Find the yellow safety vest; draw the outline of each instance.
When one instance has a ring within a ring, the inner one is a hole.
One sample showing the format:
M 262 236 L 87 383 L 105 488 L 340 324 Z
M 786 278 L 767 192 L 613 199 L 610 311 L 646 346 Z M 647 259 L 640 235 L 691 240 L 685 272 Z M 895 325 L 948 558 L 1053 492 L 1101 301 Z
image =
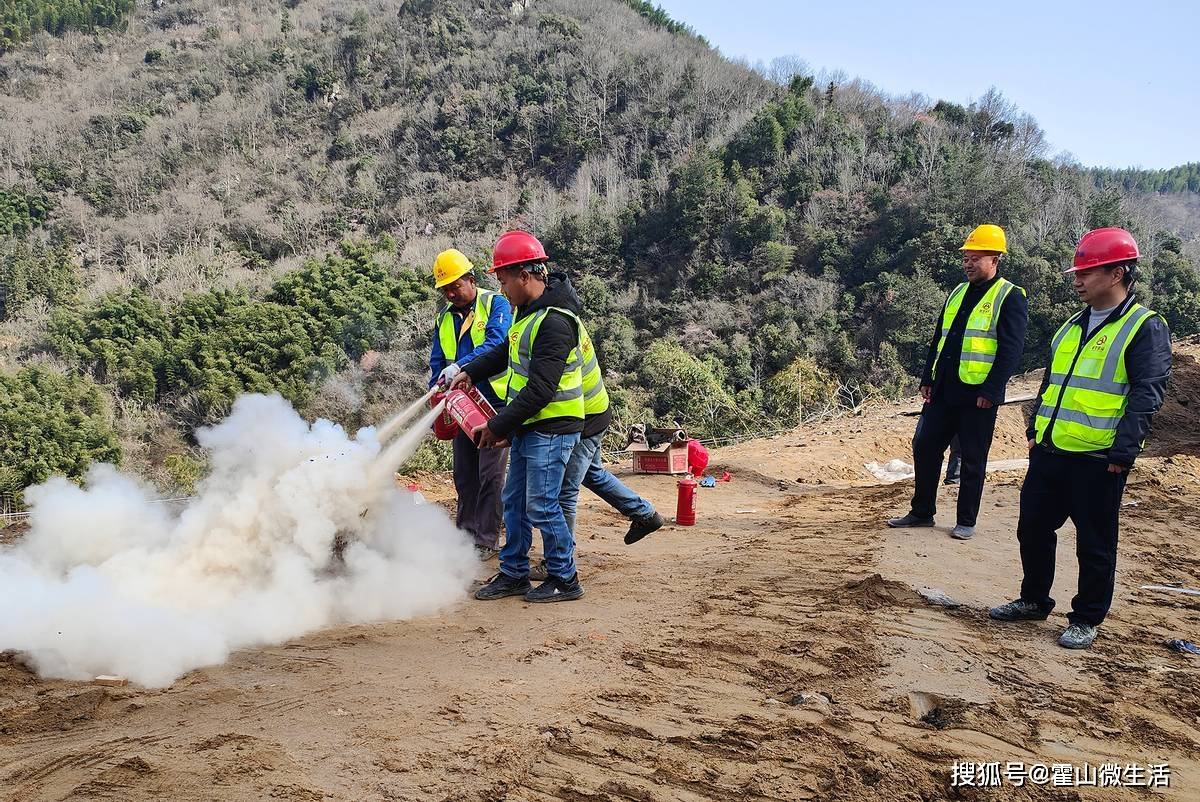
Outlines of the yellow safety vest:
M 1077 316 L 1067 321 L 1053 338 L 1049 381 L 1035 416 L 1035 441 L 1044 444 L 1052 419 L 1054 424 L 1049 436 L 1050 444 L 1061 450 L 1071 452 L 1107 451 L 1115 441 L 1117 427 L 1127 408 L 1129 385 L 1124 354 L 1137 331 L 1157 313 L 1134 302 L 1122 316 L 1105 324 L 1083 344 L 1083 329 Z
M 552 310 L 568 315 L 577 326 L 577 330 L 582 331 L 582 325 L 574 313 L 557 307 L 547 307 L 512 323 L 509 333 L 509 366 L 507 376 L 506 402 L 510 404 L 528 383 L 532 361 L 532 349 L 541 325 L 547 314 Z M 583 362 L 577 346 L 570 351 L 556 392 L 551 401 L 523 423 L 527 425 L 549 418 L 585 418 L 585 407 L 582 374 Z
M 479 288 L 474 308 L 470 315 L 470 335 L 474 348 L 482 345 L 486 338 L 486 328 L 491 312 L 493 301 L 497 293 Z M 440 345 L 448 362 L 452 362 L 456 359 L 460 332 L 456 331 L 451 309 L 448 305 L 440 314 L 437 321 L 437 328 Z M 502 372 L 488 381 L 499 400 L 503 399 L 506 389 L 506 374 Z
M 1025 295 L 1025 290 L 1004 278 L 999 278 L 989 289 L 979 301 L 969 315 L 963 335 L 963 342 L 958 372 L 960 381 L 968 385 L 980 385 L 985 381 L 993 366 L 998 348 L 997 329 L 1001 307 L 1011 291 L 1016 290 Z M 937 376 L 937 364 L 951 327 L 960 309 L 969 284 L 961 283 L 949 296 L 943 310 L 941 333 L 936 352 L 932 375 Z
M 582 383 L 585 405 L 585 416 L 591 416 L 605 412 L 609 408 L 610 400 L 603 380 L 602 373 L 592 341 L 586 329 L 580 320 L 579 325 L 580 349 L 579 356 L 581 361 Z

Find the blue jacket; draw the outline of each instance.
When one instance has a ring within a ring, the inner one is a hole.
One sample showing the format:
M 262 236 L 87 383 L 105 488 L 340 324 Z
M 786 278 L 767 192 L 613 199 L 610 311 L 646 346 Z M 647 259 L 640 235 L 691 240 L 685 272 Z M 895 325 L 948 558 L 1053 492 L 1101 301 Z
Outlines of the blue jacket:
M 452 316 L 456 330 L 461 332 L 457 345 L 457 353 L 450 359 L 443 352 L 436 327 L 433 334 L 431 353 L 429 361 L 430 375 L 428 386 L 432 388 L 442 370 L 452 362 L 462 367 L 476 357 L 506 342 L 508 332 L 512 322 L 512 306 L 502 294 L 497 293 L 492 301 L 491 313 L 486 325 L 484 342 L 477 348 L 473 345 L 469 327 L 464 331 L 461 324 L 474 307 L 462 310 L 451 307 L 447 310 Z M 497 397 L 488 383 L 481 382 L 477 385 L 486 399 L 498 410 L 504 402 Z

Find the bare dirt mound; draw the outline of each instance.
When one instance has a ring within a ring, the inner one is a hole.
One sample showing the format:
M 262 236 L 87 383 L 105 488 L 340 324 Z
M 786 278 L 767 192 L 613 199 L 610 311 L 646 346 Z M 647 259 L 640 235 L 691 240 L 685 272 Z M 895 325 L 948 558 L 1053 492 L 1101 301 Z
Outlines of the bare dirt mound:
M 1185 351 L 1174 354 L 1171 379 L 1168 384 L 1165 402 L 1161 410 L 1154 416 L 1152 432 L 1147 441 L 1146 456 L 1170 456 L 1178 454 L 1200 455 L 1200 362 L 1190 353 Z
M 0 747 L 17 737 L 69 730 L 78 725 L 95 720 L 109 695 L 105 688 L 68 683 L 40 681 L 19 656 L 11 652 L 0 653 Z
M 906 584 L 893 580 L 885 580 L 878 572 L 864 578 L 846 583 L 837 600 L 845 604 L 854 604 L 864 609 L 871 610 L 889 606 L 915 606 L 924 602 L 921 596 Z
M 805 486 L 814 489 L 821 487 L 874 486 L 881 482 L 866 466 L 870 463 L 884 464 L 893 459 L 911 462 L 911 443 L 921 405 L 918 397 L 901 402 L 874 401 L 856 414 L 812 423 L 794 431 L 723 448 L 714 456 L 711 466 L 732 472 L 735 480 L 751 478 L 765 484 L 783 483 L 788 487 Z M 1027 458 L 1026 436 L 1026 414 L 1021 404 L 1006 404 L 999 412 L 990 457 L 994 460 Z M 1036 379 L 1022 377 L 1024 384 L 1010 384 L 1010 395 L 1036 390 Z

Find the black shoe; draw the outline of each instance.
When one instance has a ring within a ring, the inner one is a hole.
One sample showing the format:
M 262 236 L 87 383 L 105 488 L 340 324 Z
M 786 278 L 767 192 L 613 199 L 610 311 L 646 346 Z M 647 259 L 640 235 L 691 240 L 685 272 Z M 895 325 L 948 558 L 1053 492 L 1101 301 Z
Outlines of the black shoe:
M 1019 599 L 990 609 L 989 617 L 995 620 L 1006 621 L 1041 621 L 1047 619 L 1052 609 L 1030 602 Z
M 538 603 L 567 601 L 577 599 L 585 594 L 576 574 L 569 579 L 565 580 L 558 577 L 552 576 L 536 588 L 529 590 L 524 595 L 524 599 L 528 602 Z
M 478 600 L 494 600 L 511 596 L 523 595 L 530 590 L 532 586 L 528 577 L 514 578 L 500 571 L 474 593 L 474 598 Z
M 925 527 L 930 527 L 934 526 L 934 520 L 932 517 L 928 518 L 923 518 L 913 515 L 911 512 L 901 517 L 887 520 L 887 526 L 894 528 Z
M 624 538 L 625 545 L 631 545 L 664 526 L 667 521 L 656 511 L 649 516 L 642 518 L 636 518 L 632 520 L 628 531 Z
M 528 577 L 531 581 L 546 581 L 549 577 L 547 569 L 547 564 L 545 559 L 541 559 L 537 562 L 531 564 L 530 571 Z
M 947 475 L 942 483 L 945 485 L 958 485 L 960 480 L 958 476 L 953 476 Z

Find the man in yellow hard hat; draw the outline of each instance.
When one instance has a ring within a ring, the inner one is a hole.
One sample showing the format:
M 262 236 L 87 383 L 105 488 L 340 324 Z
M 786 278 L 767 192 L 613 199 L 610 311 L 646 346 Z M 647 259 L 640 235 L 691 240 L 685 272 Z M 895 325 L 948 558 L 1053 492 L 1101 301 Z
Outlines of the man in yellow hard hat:
M 1007 249 L 1005 233 L 998 225 L 985 224 L 973 229 L 961 248 L 965 282 L 958 285 L 945 301 L 930 343 L 924 375 L 919 388 L 925 404 L 913 440 L 915 487 L 909 514 L 887 521 L 890 527 L 933 527 L 938 483 L 945 451 L 956 435 L 962 451 L 956 525 L 950 534 L 961 541 L 973 537 L 983 489 L 987 458 L 994 431 L 998 407 L 1004 402 L 1006 384 L 1022 358 L 1027 321 L 1026 291 L 998 275 L 998 266 Z
M 433 268 L 434 282 L 448 303 L 436 318 L 430 360 L 430 387 L 437 383 L 448 384 L 465 364 L 479 354 L 505 342 L 512 320 L 511 304 L 503 295 L 477 286 L 473 265 L 465 255 L 456 249 L 448 249 L 437 255 Z M 508 456 L 507 448 L 479 449 L 469 435 L 459 431 L 453 441 L 453 476 L 458 498 L 456 520 L 458 528 L 472 535 L 479 558 L 487 561 L 497 554 L 502 507 L 502 493 Z M 480 392 L 497 410 L 502 407 L 505 393 L 503 373 L 490 381 L 479 383 Z

